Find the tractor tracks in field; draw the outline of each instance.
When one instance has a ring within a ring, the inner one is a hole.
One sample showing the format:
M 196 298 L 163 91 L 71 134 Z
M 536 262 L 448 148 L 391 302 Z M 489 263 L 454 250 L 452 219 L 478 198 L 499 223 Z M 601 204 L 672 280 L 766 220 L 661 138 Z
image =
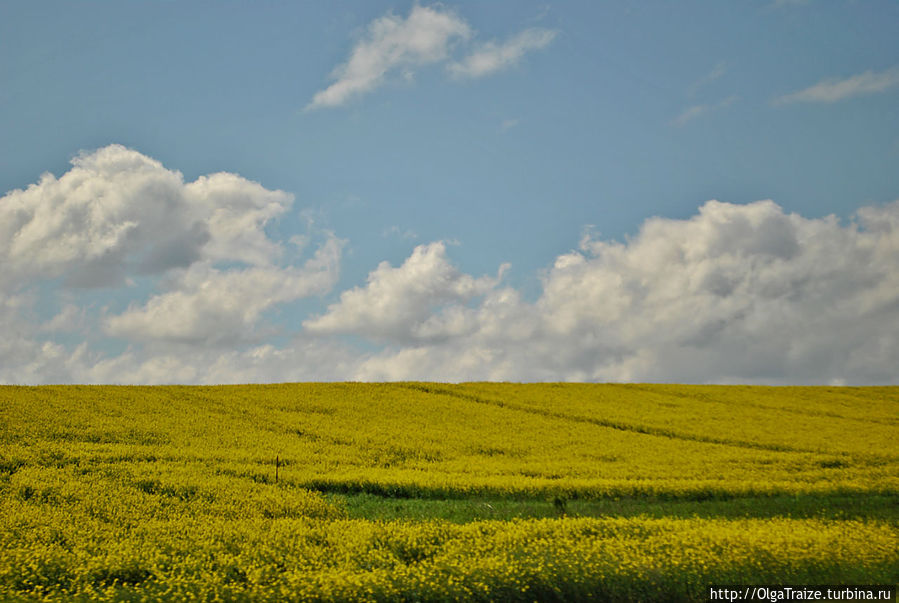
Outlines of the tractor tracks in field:
M 805 454 L 825 454 L 861 460 L 875 461 L 894 460 L 891 456 L 861 455 L 843 451 L 828 451 L 777 444 L 737 440 L 687 433 L 656 427 L 639 425 L 601 418 L 570 414 L 558 411 L 530 406 L 513 402 L 484 398 L 464 392 L 424 383 L 394 383 L 393 386 L 429 394 L 448 396 L 474 403 L 483 404 L 558 420 L 594 425 L 620 431 L 679 440 L 749 449 L 777 452 Z

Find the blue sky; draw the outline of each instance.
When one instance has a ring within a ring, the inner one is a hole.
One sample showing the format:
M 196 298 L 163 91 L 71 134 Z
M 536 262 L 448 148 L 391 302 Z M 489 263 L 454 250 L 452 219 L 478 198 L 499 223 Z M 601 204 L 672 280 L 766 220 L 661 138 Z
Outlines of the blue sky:
M 431 3 L 7 2 L 0 5 L 0 232 L 1 323 L 12 335 L 0 350 L 0 382 L 197 382 L 335 379 L 631 380 L 790 383 L 890 383 L 899 358 L 897 205 L 899 193 L 899 5 L 893 2 L 766 1 L 760 2 L 475 2 Z

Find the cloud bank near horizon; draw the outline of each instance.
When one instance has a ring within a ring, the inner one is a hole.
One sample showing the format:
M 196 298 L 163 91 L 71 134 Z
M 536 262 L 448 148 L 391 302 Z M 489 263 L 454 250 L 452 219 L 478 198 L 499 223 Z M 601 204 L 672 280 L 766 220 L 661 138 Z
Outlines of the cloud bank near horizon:
M 345 242 L 326 230 L 304 235 L 317 243 L 308 249 L 274 238 L 265 227 L 292 209 L 293 196 L 228 173 L 211 174 L 190 182 L 152 158 L 117 144 L 77 156 L 61 177 L 46 174 L 24 190 L 8 191 L 0 200 L 0 383 L 216 383 L 325 380 L 386 380 L 641 381 L 856 384 L 894 383 L 899 356 L 899 202 L 860 208 L 848 224 L 833 217 L 805 218 L 766 200 L 743 205 L 708 200 L 688 219 L 647 218 L 635 235 L 620 243 L 586 234 L 574 249 L 553 259 L 542 274 L 540 294 L 533 301 L 505 282 L 506 263 L 492 275 L 469 275 L 453 262 L 445 242 L 418 244 L 399 266 L 375 262 L 365 283 L 336 292 Z M 320 310 L 301 314 L 290 305 L 301 299 L 320 300 Z

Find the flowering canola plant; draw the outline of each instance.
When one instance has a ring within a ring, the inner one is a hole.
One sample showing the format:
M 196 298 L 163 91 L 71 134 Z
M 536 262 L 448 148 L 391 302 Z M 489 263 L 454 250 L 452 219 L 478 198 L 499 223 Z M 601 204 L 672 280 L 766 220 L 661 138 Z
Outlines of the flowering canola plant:
M 865 501 L 880 500 L 888 510 L 899 503 L 898 388 L 778 388 L 652 385 L 466 384 L 397 383 L 393 384 L 290 384 L 207 387 L 0 387 L 0 599 L 51 600 L 472 600 L 669 599 L 697 598 L 712 583 L 896 583 L 899 579 L 899 518 L 895 512 L 866 512 Z M 551 517 L 449 520 L 422 517 L 385 520 L 353 514 L 353 496 L 370 496 L 386 509 L 399 502 L 473 500 L 523 505 L 555 501 Z M 768 506 L 767 501 L 857 501 L 860 512 L 796 517 Z M 663 509 L 655 514 L 572 516 L 575 502 L 642 501 Z M 741 512 L 704 511 L 712 503 Z

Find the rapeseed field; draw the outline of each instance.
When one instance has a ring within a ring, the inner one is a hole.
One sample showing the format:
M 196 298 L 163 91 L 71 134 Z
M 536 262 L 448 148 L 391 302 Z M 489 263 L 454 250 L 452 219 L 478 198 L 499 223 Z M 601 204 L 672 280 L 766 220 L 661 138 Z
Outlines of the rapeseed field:
M 705 600 L 710 584 L 896 584 L 899 580 L 899 388 L 784 388 L 662 385 L 349 383 L 194 387 L 71 386 L 0 387 L 0 600 L 375 600 Z

